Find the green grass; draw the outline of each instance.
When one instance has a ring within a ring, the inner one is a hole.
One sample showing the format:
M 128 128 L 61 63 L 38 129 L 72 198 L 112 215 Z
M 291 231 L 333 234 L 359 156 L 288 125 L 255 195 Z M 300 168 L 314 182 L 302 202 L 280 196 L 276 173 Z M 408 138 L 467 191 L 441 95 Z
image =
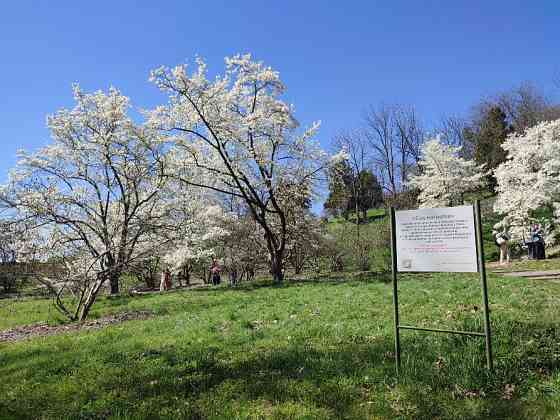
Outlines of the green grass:
M 67 319 L 58 312 L 52 304 L 52 301 L 48 299 L 34 298 L 26 297 L 28 298 L 8 299 L 0 299 L 0 331 L 13 328 L 20 325 L 43 323 L 50 325 L 59 325 L 67 322 Z M 158 315 L 165 314 L 172 310 L 177 310 L 172 302 L 159 296 L 153 297 L 147 296 L 138 296 L 134 297 L 120 296 L 118 298 L 102 297 L 98 299 L 88 317 L 88 319 L 96 319 L 102 316 L 114 314 L 125 311 L 131 311 L 148 310 Z M 73 308 L 70 304 L 68 308 Z
M 386 216 L 387 212 L 385 208 L 379 208 L 375 209 L 370 209 L 366 211 L 368 222 L 382 218 Z M 329 223 L 333 224 L 350 222 L 355 223 L 356 217 L 355 212 L 350 212 L 347 220 L 343 217 L 333 217 L 329 219 Z
M 560 271 L 560 258 L 552 258 L 554 259 L 536 260 L 514 260 L 511 264 L 503 265 L 496 266 L 495 268 L 499 269 L 499 271 L 509 272 L 516 271 L 545 271 L 547 270 Z
M 369 265 L 369 270 L 376 272 L 386 272 L 390 270 L 390 250 L 388 243 L 390 241 L 389 224 L 388 218 L 383 216 L 377 219 L 372 219 L 369 223 L 358 226 L 351 222 L 342 221 L 328 224 L 328 230 L 332 237 L 336 238 L 336 245 L 338 249 L 342 254 L 342 259 L 344 263 L 344 270 L 353 273 L 361 269 L 360 264 L 360 248 L 367 249 L 366 253 L 368 257 Z M 360 241 L 357 240 L 357 227 L 360 231 Z M 382 239 L 385 235 L 387 243 L 384 244 Z M 328 269 L 328 265 L 323 268 Z
M 492 276 L 489 283 L 496 367 L 492 375 L 484 369 L 484 343 L 478 338 L 409 332 L 402 332 L 403 374 L 397 382 L 394 373 L 391 285 L 379 282 L 306 282 L 277 287 L 258 285 L 244 288 L 191 291 L 135 298 L 101 299 L 93 315 L 129 310 L 150 309 L 157 314 L 150 320 L 129 322 L 94 331 L 47 337 L 12 344 L 0 344 L 0 419 L 39 418 L 255 418 L 361 418 L 522 419 L 557 418 L 560 410 L 560 315 L 558 311 L 560 284 Z M 481 330 L 480 294 L 477 276 L 463 275 L 408 276 L 400 282 L 401 314 L 403 323 L 440 327 Z M 45 318 L 57 323 L 47 301 L 25 300 L 0 306 L 1 328 Z

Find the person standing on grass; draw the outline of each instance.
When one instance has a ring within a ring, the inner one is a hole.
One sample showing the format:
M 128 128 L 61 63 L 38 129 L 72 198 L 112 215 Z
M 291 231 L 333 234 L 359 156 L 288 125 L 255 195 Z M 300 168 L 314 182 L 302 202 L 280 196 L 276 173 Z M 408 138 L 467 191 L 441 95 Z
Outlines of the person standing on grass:
M 167 271 L 163 270 L 161 275 L 160 288 L 160 292 L 162 292 L 166 290 L 166 272 Z
M 171 273 L 169 269 L 166 269 L 162 271 L 162 272 L 160 284 L 160 291 L 166 291 L 170 289 L 172 285 L 171 277 Z
M 235 286 L 237 284 L 238 276 L 238 272 L 235 264 L 232 264 L 231 269 L 230 267 L 229 274 L 230 284 L 231 286 Z
M 170 290 L 172 286 L 172 280 L 171 273 L 169 269 L 166 269 L 165 272 L 165 282 L 166 290 Z
M 510 262 L 510 253 L 509 246 L 510 236 L 508 232 L 504 230 L 496 235 L 496 243 L 498 244 L 500 251 L 500 266 Z
M 510 262 L 510 254 L 509 243 L 511 239 L 511 236 L 508 230 L 508 225 L 505 221 L 495 224 L 493 229 L 493 235 L 496 245 L 500 251 L 500 256 L 499 260 L 500 266 Z
M 544 233 L 540 225 L 536 223 L 532 227 L 530 237 L 533 244 L 533 252 L 532 259 L 545 259 L 545 250 Z
M 218 261 L 215 257 L 212 262 L 212 265 L 210 269 L 211 276 L 212 280 L 212 284 L 215 286 L 219 285 L 221 280 L 220 278 L 220 274 L 221 268 L 219 265 Z

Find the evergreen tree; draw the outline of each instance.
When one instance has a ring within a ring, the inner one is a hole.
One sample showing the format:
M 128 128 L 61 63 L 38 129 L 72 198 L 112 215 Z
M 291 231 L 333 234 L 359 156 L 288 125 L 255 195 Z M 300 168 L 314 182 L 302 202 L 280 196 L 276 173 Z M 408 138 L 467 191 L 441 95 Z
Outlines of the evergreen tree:
M 378 206 L 383 203 L 383 193 L 382 188 L 375 175 L 369 170 L 363 170 L 356 174 L 351 169 L 347 162 L 340 162 L 333 171 L 329 184 L 329 195 L 324 205 L 324 209 L 330 214 L 336 216 L 343 215 L 347 220 L 350 212 L 355 212 L 357 222 L 367 217 L 367 210 Z
M 370 170 L 364 170 L 359 173 L 357 178 L 355 181 L 359 187 L 355 189 L 356 193 L 351 196 L 349 204 L 349 209 L 357 209 L 362 212 L 362 219 L 367 220 L 367 210 L 377 207 L 383 203 L 383 190 L 376 177 Z
M 487 177 L 487 183 L 490 191 L 494 192 L 497 184 L 493 171 L 502 163 L 506 160 L 506 153 L 502 146 L 507 136 L 510 134 L 511 130 L 507 122 L 507 116 L 497 105 L 489 108 L 481 120 L 477 128 L 465 130 L 465 138 L 474 145 L 474 155 L 475 161 L 479 164 L 485 164 L 484 169 L 492 171 Z

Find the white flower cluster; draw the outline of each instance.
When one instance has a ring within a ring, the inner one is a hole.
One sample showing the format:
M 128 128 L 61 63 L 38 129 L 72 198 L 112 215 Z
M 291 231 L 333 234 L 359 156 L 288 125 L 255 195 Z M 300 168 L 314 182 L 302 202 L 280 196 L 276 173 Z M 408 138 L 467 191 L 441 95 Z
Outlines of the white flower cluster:
M 412 177 L 408 185 L 420 189 L 419 201 L 422 207 L 438 207 L 462 204 L 465 193 L 481 188 L 484 184 L 484 178 L 486 174 L 482 166 L 472 161 L 463 159 L 459 155 L 460 148 L 442 144 L 439 137 L 437 137 L 424 143 L 422 150 L 422 160 L 419 162 L 421 173 Z
M 526 130 L 524 134 L 515 134 L 508 137 L 502 146 L 507 153 L 507 161 L 502 164 L 494 171 L 498 184 L 497 190 L 498 196 L 494 206 L 495 211 L 508 217 L 511 221 L 511 230 L 515 239 L 522 239 L 528 229 L 534 211 L 545 206 L 551 206 L 556 221 L 560 218 L 558 211 L 560 207 L 560 120 L 548 122 L 543 122 Z M 548 241 L 552 239 L 549 233 Z
M 223 212 L 224 196 L 239 200 L 266 237 L 266 247 L 275 263 L 276 273 L 281 273 L 282 259 L 286 256 L 287 214 L 295 203 L 303 203 L 309 199 L 322 171 L 331 163 L 315 138 L 320 123 L 301 130 L 294 116 L 294 108 L 280 98 L 286 89 L 277 72 L 247 55 L 236 55 L 225 60 L 226 67 L 224 75 L 209 80 L 205 62 L 197 57 L 193 70 L 184 64 L 173 68 L 159 67 L 149 77 L 168 97 L 168 103 L 143 113 L 145 120 L 142 124 L 130 118 L 130 100 L 116 89 L 86 93 L 76 84 L 73 89 L 75 105 L 72 109 L 63 109 L 47 119 L 53 142 L 36 153 L 21 152 L 19 161 L 7 185 L 0 187 L 0 202 L 13 209 L 22 220 L 32 220 L 37 229 L 51 236 L 51 256 L 64 256 L 70 271 L 82 274 L 86 271 L 99 278 L 108 278 L 113 286 L 124 271 L 134 269 L 135 264 L 159 255 L 176 270 L 191 262 L 207 258 L 216 250 L 217 243 L 230 234 L 224 221 L 229 216 Z M 334 161 L 343 158 L 343 154 L 336 154 Z

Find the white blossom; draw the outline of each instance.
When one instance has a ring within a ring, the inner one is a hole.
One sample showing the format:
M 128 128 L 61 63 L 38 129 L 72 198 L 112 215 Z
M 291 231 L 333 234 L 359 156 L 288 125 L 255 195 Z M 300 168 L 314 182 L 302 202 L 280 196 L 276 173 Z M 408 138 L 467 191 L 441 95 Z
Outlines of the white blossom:
M 260 62 L 253 61 L 250 55 L 237 55 L 225 59 L 225 74 L 210 80 L 207 76 L 207 65 L 198 57 L 193 69 L 183 65 L 172 68 L 160 67 L 152 72 L 150 79 L 170 97 L 166 107 L 158 107 L 147 116 L 149 125 L 164 132 L 170 144 L 169 171 L 177 178 L 190 185 L 201 187 L 242 200 L 263 230 L 275 278 L 281 282 L 287 237 L 286 214 L 290 201 L 280 197 L 289 192 L 293 201 L 300 201 L 309 189 L 296 187 L 306 184 L 313 189 L 321 171 L 329 165 L 329 158 L 315 138 L 320 123 L 313 123 L 308 129 L 301 129 L 294 115 L 294 108 L 282 100 L 285 87 L 278 72 Z
M 151 128 L 135 124 L 129 116 L 129 99 L 113 87 L 107 92 L 84 93 L 76 84 L 74 90 L 75 107 L 71 109 L 62 109 L 47 119 L 53 142 L 34 153 L 21 152 L 16 168 L 11 172 L 9 182 L 1 189 L 0 202 L 16 213 L 19 219 L 31 223 L 34 230 L 49 233 L 41 248 L 43 252 L 66 262 L 70 277 L 79 281 L 84 305 L 80 318 L 84 317 L 103 283 L 109 278 L 112 291 L 118 291 L 119 276 L 135 262 L 150 254 L 166 237 L 161 223 L 169 209 L 166 205 L 165 187 L 167 182 L 163 169 L 162 147 L 158 139 L 159 133 Z
M 497 190 L 498 196 L 494 206 L 494 210 L 510 219 L 514 238 L 523 239 L 530 222 L 534 221 L 533 212 L 544 206 L 551 206 L 556 223 L 560 215 L 557 211 L 560 207 L 560 120 L 548 122 L 542 122 L 528 129 L 522 134 L 514 134 L 509 136 L 502 146 L 507 153 L 507 160 L 494 170 L 498 185 Z M 549 230 L 548 241 L 552 241 L 551 226 L 545 226 L 545 231 Z
M 481 188 L 484 184 L 485 172 L 482 165 L 478 166 L 475 162 L 463 159 L 459 155 L 460 148 L 442 144 L 439 136 L 423 144 L 421 161 L 419 162 L 422 172 L 418 175 L 411 177 L 409 185 L 420 190 L 419 200 L 422 207 L 438 207 L 462 204 L 465 193 Z

